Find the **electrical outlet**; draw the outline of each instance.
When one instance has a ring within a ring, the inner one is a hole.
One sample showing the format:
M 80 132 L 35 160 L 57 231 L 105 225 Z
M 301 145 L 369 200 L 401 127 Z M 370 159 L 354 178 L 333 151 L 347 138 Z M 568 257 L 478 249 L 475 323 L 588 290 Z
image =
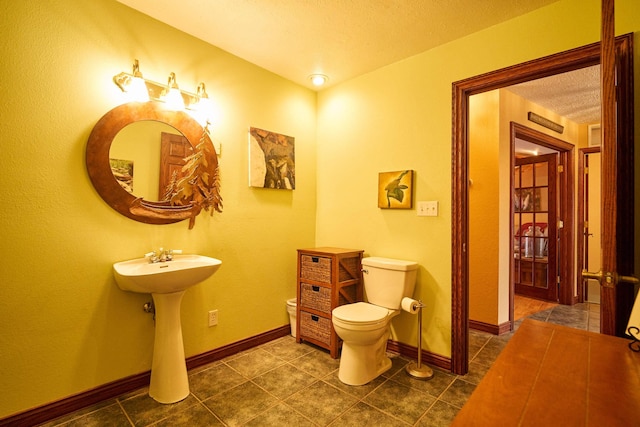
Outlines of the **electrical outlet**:
M 418 201 L 417 204 L 417 216 L 438 216 L 438 201 Z
M 208 325 L 209 327 L 216 326 L 218 323 L 218 310 L 216 309 L 217 310 L 212 310 L 208 312 Z

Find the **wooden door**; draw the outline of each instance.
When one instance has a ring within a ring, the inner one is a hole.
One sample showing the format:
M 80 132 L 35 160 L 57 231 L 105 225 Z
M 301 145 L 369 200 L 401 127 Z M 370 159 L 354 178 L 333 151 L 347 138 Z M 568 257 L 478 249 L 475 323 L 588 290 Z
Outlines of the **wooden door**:
M 602 0 L 602 30 L 601 53 L 602 129 L 601 167 L 602 173 L 602 201 L 601 220 L 602 270 L 594 274 L 583 274 L 584 278 L 597 279 L 601 285 L 601 332 L 605 334 L 624 336 L 634 299 L 634 288 L 632 284 L 638 280 L 630 276 L 634 273 L 634 192 L 633 127 L 633 83 L 623 78 L 624 73 L 632 72 L 633 66 L 629 58 L 632 48 L 630 44 L 626 46 L 627 53 L 615 48 L 614 0 Z
M 514 230 L 514 284 L 516 294 L 554 302 L 558 301 L 557 242 L 557 174 L 558 155 L 554 153 L 545 155 L 516 159 L 514 170 L 514 216 L 513 220 Z
M 174 174 L 176 175 L 176 179 L 182 178 L 182 167 L 185 165 L 184 158 L 192 154 L 193 149 L 187 138 L 182 135 L 161 132 L 161 147 L 159 187 L 159 195 L 158 200 L 163 201 L 168 187 Z

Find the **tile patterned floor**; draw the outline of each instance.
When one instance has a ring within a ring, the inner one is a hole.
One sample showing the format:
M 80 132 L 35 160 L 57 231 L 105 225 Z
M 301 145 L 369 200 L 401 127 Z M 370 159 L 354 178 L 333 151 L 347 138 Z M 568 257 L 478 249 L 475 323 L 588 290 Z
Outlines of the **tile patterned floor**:
M 497 336 L 470 330 L 470 372 L 464 376 L 458 376 L 436 368 L 433 380 L 425 381 L 412 379 L 403 370 L 409 360 L 396 354 L 390 355 L 394 364 L 390 370 L 367 385 L 355 387 L 343 385 L 337 378 L 338 360 L 331 359 L 327 352 L 307 344 L 297 344 L 293 338 L 288 336 L 199 368 L 189 372 L 191 392 L 187 399 L 172 405 L 162 405 L 149 398 L 145 388 L 79 411 L 45 424 L 45 426 L 227 426 L 397 426 L 448 426 L 513 334 Z M 574 306 L 559 306 L 529 316 L 535 319 L 593 331 L 596 324 L 599 329 L 599 307 L 594 304 L 578 304 Z

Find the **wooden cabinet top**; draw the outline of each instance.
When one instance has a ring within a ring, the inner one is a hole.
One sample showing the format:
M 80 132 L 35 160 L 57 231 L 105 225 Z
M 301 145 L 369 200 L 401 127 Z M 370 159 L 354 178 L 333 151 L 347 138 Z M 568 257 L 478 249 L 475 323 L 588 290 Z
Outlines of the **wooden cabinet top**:
M 352 253 L 363 253 L 363 250 L 351 249 L 340 248 L 332 247 L 318 247 L 316 248 L 298 249 L 298 252 L 311 253 L 338 255 Z

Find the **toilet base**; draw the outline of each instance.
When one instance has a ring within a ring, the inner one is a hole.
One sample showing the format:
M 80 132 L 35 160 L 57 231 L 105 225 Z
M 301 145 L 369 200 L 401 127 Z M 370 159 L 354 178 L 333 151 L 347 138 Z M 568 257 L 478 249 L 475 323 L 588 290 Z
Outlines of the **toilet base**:
M 338 377 L 340 381 L 346 384 L 355 386 L 367 384 L 391 368 L 392 364 L 391 360 L 386 355 L 386 345 L 389 335 L 388 330 L 379 340 L 372 344 L 359 345 L 347 342 L 343 342 Z

